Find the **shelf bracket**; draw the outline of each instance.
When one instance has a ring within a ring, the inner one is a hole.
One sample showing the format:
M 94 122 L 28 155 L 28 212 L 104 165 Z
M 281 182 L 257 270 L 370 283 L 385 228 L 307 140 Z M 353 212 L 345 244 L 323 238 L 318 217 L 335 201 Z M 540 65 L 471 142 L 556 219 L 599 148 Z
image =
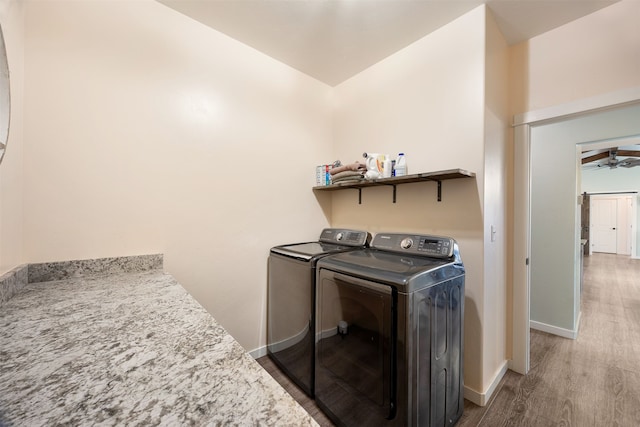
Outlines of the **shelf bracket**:
M 440 202 L 442 201 L 442 180 L 436 179 L 429 179 L 429 181 L 436 182 L 437 184 L 437 201 Z
M 393 203 L 396 203 L 396 184 L 382 184 L 388 186 L 392 186 L 393 188 Z
M 356 189 L 358 192 L 358 204 L 361 205 L 362 203 L 362 188 L 356 188 Z

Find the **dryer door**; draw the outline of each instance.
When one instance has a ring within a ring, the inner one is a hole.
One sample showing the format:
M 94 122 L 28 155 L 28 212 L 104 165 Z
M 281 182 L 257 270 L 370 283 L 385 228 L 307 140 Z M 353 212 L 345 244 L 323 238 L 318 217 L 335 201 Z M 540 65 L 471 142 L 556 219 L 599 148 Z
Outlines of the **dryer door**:
M 378 425 L 385 419 L 393 418 L 395 414 L 395 330 L 395 316 L 394 291 L 392 287 L 327 270 L 322 268 L 318 274 L 318 296 L 316 342 L 316 401 L 335 421 L 348 426 Z

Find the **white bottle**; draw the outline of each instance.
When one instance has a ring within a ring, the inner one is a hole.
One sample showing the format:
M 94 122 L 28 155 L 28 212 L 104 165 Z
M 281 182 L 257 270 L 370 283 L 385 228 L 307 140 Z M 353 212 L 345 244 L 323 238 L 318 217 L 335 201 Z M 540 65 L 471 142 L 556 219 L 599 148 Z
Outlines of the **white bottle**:
M 387 178 L 392 176 L 392 162 L 389 156 L 387 154 L 383 163 L 383 171 L 382 176 L 383 178 Z
M 398 157 L 395 163 L 395 176 L 406 176 L 408 173 L 407 167 L 406 160 L 404 153 L 399 153 Z

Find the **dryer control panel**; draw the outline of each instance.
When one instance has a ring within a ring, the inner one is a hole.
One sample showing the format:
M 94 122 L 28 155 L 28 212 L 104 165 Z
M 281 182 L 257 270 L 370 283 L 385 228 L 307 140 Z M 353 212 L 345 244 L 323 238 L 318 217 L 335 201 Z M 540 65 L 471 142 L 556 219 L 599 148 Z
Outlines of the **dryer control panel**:
M 406 253 L 416 255 L 440 258 L 449 258 L 454 254 L 455 240 L 451 238 L 439 236 L 419 235 L 412 235 L 393 233 L 380 233 L 375 236 L 371 246 L 377 249 L 395 252 Z
M 370 240 L 370 235 L 367 231 L 345 229 L 327 228 L 322 231 L 319 241 L 321 242 L 337 244 L 348 246 L 366 246 Z

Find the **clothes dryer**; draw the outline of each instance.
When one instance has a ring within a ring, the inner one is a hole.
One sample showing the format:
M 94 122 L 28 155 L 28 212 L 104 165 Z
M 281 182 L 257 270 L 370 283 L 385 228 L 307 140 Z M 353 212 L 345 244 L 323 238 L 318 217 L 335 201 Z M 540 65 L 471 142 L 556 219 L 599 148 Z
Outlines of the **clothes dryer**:
M 328 256 L 321 259 L 317 267 L 317 297 L 315 398 L 318 405 L 338 426 L 453 426 L 463 412 L 463 332 L 465 272 L 457 244 L 453 239 L 445 237 L 407 234 L 382 233 L 376 235 L 370 248 Z

